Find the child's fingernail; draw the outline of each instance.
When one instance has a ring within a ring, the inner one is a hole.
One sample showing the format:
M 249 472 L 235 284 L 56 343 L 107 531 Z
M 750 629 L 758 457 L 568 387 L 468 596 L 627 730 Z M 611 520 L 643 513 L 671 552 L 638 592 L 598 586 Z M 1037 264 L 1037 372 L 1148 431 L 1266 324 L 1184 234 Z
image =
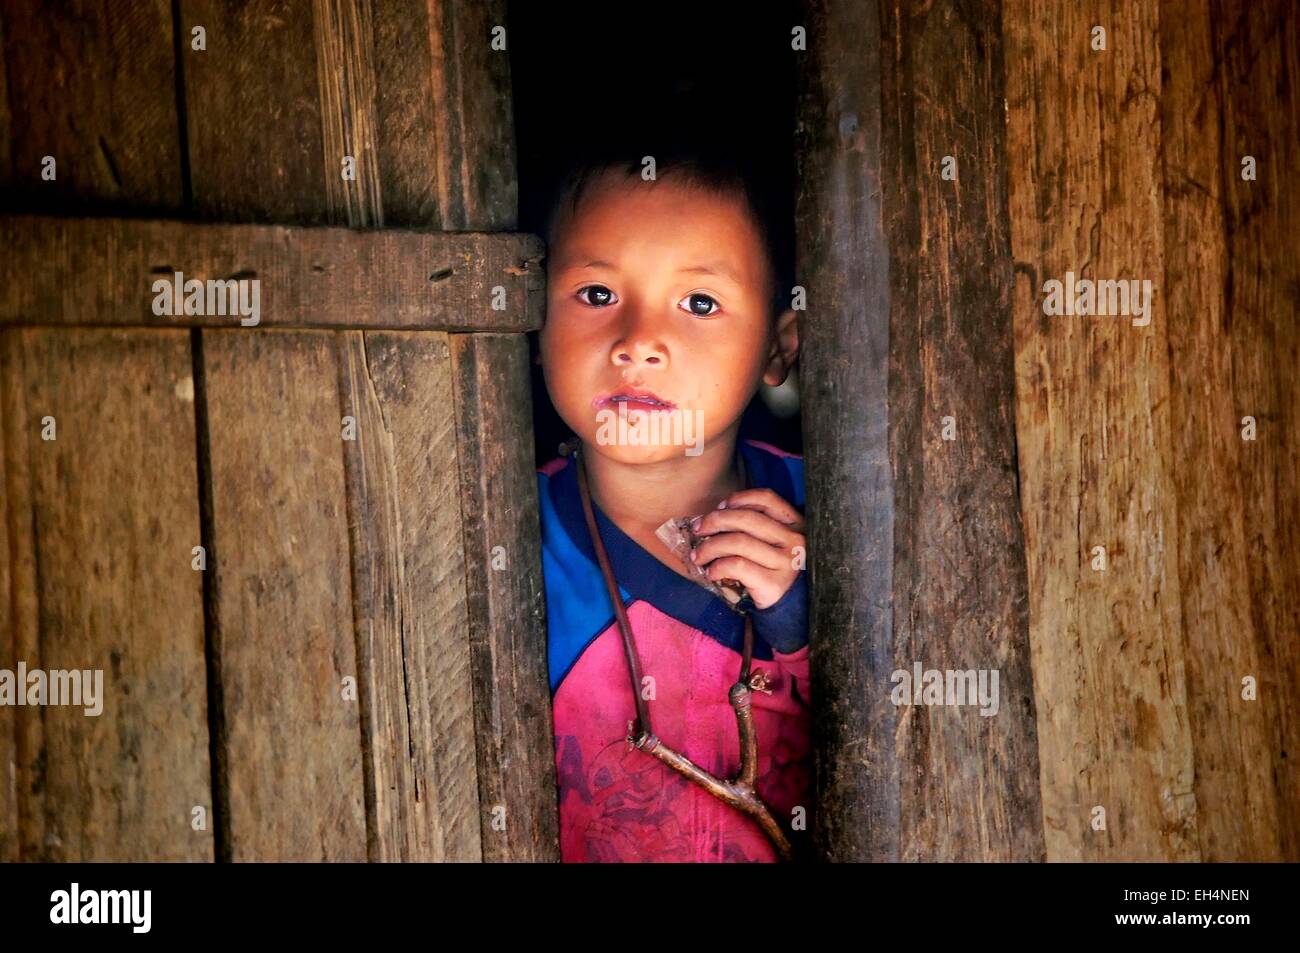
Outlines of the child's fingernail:
M 692 529 L 698 531 L 700 527 L 702 521 L 702 517 L 697 517 L 692 520 L 691 525 Z
M 724 500 L 720 502 L 717 508 L 718 509 L 725 509 L 727 504 L 725 498 Z
M 693 550 L 690 557 L 693 562 L 698 562 L 698 550 Z

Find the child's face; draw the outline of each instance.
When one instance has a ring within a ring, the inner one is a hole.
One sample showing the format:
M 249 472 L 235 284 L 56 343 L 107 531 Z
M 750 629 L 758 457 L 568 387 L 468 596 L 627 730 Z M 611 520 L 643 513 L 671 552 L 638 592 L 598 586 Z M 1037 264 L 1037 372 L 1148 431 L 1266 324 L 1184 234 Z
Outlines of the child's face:
M 607 176 L 584 195 L 576 214 L 562 222 L 549 253 L 547 314 L 539 341 L 548 392 L 563 421 L 594 451 L 624 462 L 648 463 L 683 455 L 682 445 L 620 445 L 598 437 L 601 422 L 618 413 L 620 405 L 603 400 L 623 388 L 648 393 L 674 406 L 703 437 L 687 439 L 699 449 L 738 428 L 739 419 L 776 354 L 769 312 L 768 267 L 759 235 L 742 200 L 674 184 L 669 178 L 653 183 Z M 643 405 L 628 404 L 629 425 L 646 412 Z

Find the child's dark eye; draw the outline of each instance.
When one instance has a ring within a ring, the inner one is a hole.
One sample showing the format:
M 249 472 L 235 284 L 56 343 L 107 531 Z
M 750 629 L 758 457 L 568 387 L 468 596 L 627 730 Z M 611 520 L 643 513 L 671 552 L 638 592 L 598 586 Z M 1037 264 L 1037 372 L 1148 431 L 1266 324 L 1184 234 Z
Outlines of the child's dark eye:
M 605 307 L 617 302 L 617 298 L 611 290 L 603 286 L 597 285 L 591 285 L 580 289 L 577 294 L 579 299 L 590 305 L 597 307 Z
M 701 293 L 692 293 L 684 298 L 678 305 L 685 304 L 683 309 L 696 316 L 704 317 L 715 313 L 719 308 L 718 304 L 711 296 Z

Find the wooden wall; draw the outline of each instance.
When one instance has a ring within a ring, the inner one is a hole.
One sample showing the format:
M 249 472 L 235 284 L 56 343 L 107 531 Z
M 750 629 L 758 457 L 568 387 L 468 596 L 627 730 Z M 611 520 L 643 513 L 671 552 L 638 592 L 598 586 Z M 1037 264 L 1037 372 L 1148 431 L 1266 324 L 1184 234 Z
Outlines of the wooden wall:
M 12 740 L 0 808 L 0 856 L 8 860 L 202 860 L 214 857 L 217 818 L 212 804 L 202 575 L 189 569 L 190 551 L 201 539 L 193 372 L 189 330 L 21 329 L 0 331 L 3 372 L 5 567 L 10 575 L 0 645 L 6 669 L 23 659 L 31 669 L 103 668 L 106 693 L 124 685 L 99 717 L 86 717 L 79 708 L 0 708 L 0 746 Z M 29 5 L 11 5 L 0 15 L 7 91 L 5 193 L 8 204 L 39 210 L 179 214 L 184 207 L 182 144 L 175 100 L 171 22 L 154 7 L 82 3 L 69 20 Z M 56 441 L 40 440 L 41 419 L 49 414 L 58 426 Z M 39 178 L 44 155 L 56 157 L 54 182 Z M 209 812 L 204 830 L 190 827 L 193 807 Z M 95 61 L 118 64 L 112 71 L 87 68 Z
M 827 859 L 1300 860 L 1300 477 L 1296 235 L 1300 233 L 1300 16 L 1290 2 L 808 1 L 800 94 L 799 282 L 809 289 L 803 373 L 809 483 L 820 852 Z M 71 709 L 0 709 L 0 860 L 553 859 L 558 854 L 541 599 L 524 338 L 501 327 L 410 314 L 384 322 L 378 296 L 355 327 L 336 315 L 322 327 L 90 327 L 77 320 L 83 285 L 64 295 L 42 271 L 49 324 L 18 314 L 32 289 L 15 269 L 0 298 L 0 667 L 101 668 L 121 692 L 98 720 Z M 0 199 L 7 212 L 279 223 L 293 229 L 330 225 L 370 229 L 510 230 L 516 210 L 507 56 L 488 45 L 503 4 L 180 0 L 169 6 L 79 1 L 54 14 L 27 2 L 0 11 Z M 1000 714 L 893 706 L 890 673 L 912 665 L 1000 670 Z M 1152 321 L 1044 313 L 1044 282 L 1074 275 L 1152 281 Z M 515 331 L 539 312 L 541 287 L 528 260 L 500 265 L 518 291 Z M 83 267 L 123 262 L 112 240 Z M 340 441 L 342 416 L 355 416 L 361 440 Z M 40 179 L 42 156 L 58 157 L 58 179 Z M 58 420 L 58 441 L 39 439 L 44 416 Z M 208 571 L 189 568 L 196 544 L 207 547 Z M 346 676 L 358 679 L 357 703 L 339 697 Z M 509 571 L 487 568 L 503 540 Z M 192 27 L 205 27 L 207 50 L 190 48 Z M 342 155 L 357 159 L 356 180 L 341 177 Z
M 1007 59 L 1008 140 L 1023 161 L 1008 167 L 1017 289 L 1015 304 L 1019 441 L 1049 855 L 1058 859 L 1300 860 L 1300 780 L 1295 767 L 1300 711 L 1300 563 L 1297 416 L 1296 230 L 1300 198 L 1288 182 L 1300 169 L 1298 16 L 1291 3 L 1071 4 L 1015 2 L 1004 7 Z M 1069 269 L 1082 276 L 1150 278 L 1156 290 L 1150 325 L 1138 328 L 1122 318 L 1047 317 L 1042 312 L 1042 282 Z M 1093 51 L 1089 32 L 1099 23 L 1107 28 L 1107 50 Z M 1242 157 L 1258 160 L 1258 180 L 1242 180 Z M 1106 572 L 1091 569 L 1094 546 L 1108 550 Z M 1104 832 L 1087 822 L 1095 805 L 1107 809 Z M 1242 417 L 1258 421 L 1258 439 L 1242 440 Z M 1258 701 L 1242 700 L 1242 679 L 1258 681 Z
M 940 5 L 830 3 L 811 4 L 800 116 L 799 282 L 809 285 L 810 306 L 802 330 L 813 588 L 813 696 L 818 728 L 816 838 L 823 856 L 837 860 L 1038 860 L 1043 853 L 1026 600 L 1026 577 L 1016 479 L 1008 240 L 1002 172 L 1006 159 L 998 97 L 1002 70 L 995 6 L 972 4 L 964 17 Z M 893 672 L 911 672 L 921 669 L 998 671 L 1000 708 L 991 718 L 973 708 L 895 706 Z M 960 187 L 938 175 L 944 155 L 959 156 Z
M 1300 16 L 1290 2 L 1185 4 L 957 0 L 951 3 L 808 3 L 802 118 L 799 281 L 809 287 L 804 373 L 815 603 L 814 694 L 826 707 L 818 715 L 819 840 L 824 856 L 861 859 L 1300 860 L 1296 730 L 1300 722 L 1300 581 L 1297 332 L 1299 173 Z M 1020 690 L 989 727 L 953 709 L 896 709 L 888 700 L 890 672 L 916 657 L 973 668 L 979 659 L 1000 659 L 1003 691 Z M 1149 325 L 1135 327 L 1130 318 L 1044 314 L 1045 281 L 1077 277 L 1151 280 L 1155 297 Z M 943 414 L 955 417 L 957 440 L 946 445 L 935 436 Z M 1258 179 L 1242 180 L 1242 157 L 1255 156 Z M 1241 439 L 1246 415 L 1257 420 L 1257 440 Z M 1106 547 L 1106 571 L 1093 570 L 1095 546 Z M 1258 683 L 1258 700 L 1242 698 L 1245 677 Z M 955 157 L 956 177 L 941 176 L 944 156 Z M 1105 27 L 1105 49 L 1093 49 L 1096 26 Z
M 0 783 L 0 859 L 379 860 L 554 859 L 558 853 L 533 464 L 525 339 L 521 333 L 447 333 L 485 323 L 437 320 L 435 308 L 424 322 L 443 330 L 182 329 L 0 328 L 4 409 L 4 608 L 0 666 L 104 668 L 117 703 L 98 721 L 73 710 L 0 709 L 0 758 L 17 768 Z M 508 56 L 490 49 L 491 27 L 504 21 L 504 3 L 249 2 L 236 5 L 185 0 L 171 6 L 73 2 L 57 14 L 19 3 L 0 14 L 7 95 L 0 96 L 4 204 L 20 211 L 164 216 L 197 221 L 494 231 L 513 228 L 516 202 Z M 537 324 L 542 292 L 534 261 L 500 261 L 519 329 Z M 39 440 L 41 415 L 58 417 L 59 441 Z M 209 570 L 191 571 L 191 546 L 206 546 Z M 58 157 L 58 179 L 39 179 L 44 154 Z M 193 832 L 192 807 L 206 807 L 210 823 Z M 358 440 L 342 440 L 343 417 L 355 417 Z M 206 50 L 192 48 L 194 27 L 205 28 Z M 356 179 L 342 176 L 343 156 L 355 158 Z M 344 679 L 356 679 L 357 699 L 343 699 Z M 509 569 L 488 568 L 499 545 Z M 181 238 L 173 263 L 195 249 Z M 284 232 L 286 254 L 304 239 Z

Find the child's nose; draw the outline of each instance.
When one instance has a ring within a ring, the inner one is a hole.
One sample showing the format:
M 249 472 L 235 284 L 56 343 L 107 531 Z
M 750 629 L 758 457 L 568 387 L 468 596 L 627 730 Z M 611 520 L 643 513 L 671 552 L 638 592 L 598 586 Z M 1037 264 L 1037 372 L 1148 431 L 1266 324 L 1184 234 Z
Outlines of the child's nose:
M 652 365 L 661 365 L 665 363 L 662 355 L 656 346 L 635 344 L 633 346 L 616 349 L 614 363 L 621 365 L 643 364 Z
M 667 362 L 667 350 L 652 321 L 648 320 L 649 315 L 642 314 L 627 315 L 624 332 L 611 349 L 612 363 L 621 366 L 644 364 L 654 366 L 664 366 Z

